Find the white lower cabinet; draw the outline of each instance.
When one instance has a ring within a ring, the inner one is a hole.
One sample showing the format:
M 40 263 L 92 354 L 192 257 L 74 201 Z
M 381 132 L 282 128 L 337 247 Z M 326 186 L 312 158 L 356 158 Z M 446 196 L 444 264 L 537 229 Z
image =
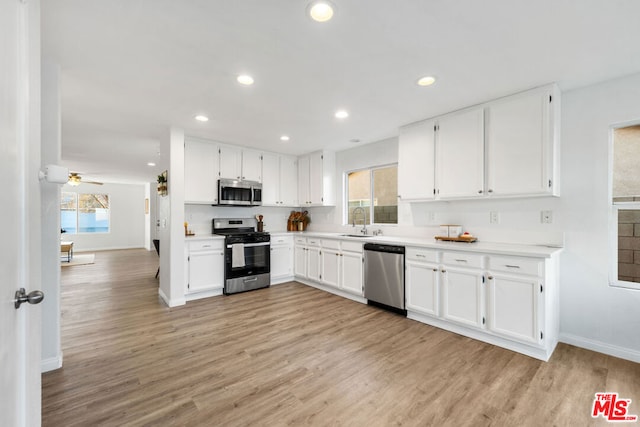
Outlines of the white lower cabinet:
M 293 275 L 294 258 L 294 244 L 292 236 L 272 236 L 270 251 L 270 267 L 271 283 L 274 284 L 283 282 L 291 279 Z
M 221 238 L 208 240 L 196 241 L 187 243 L 187 263 L 186 267 L 187 285 L 186 294 L 192 294 L 207 291 L 222 290 L 224 286 L 224 242 Z
M 470 269 L 465 269 L 447 266 L 443 266 L 442 270 L 443 298 L 443 317 L 447 320 L 474 327 L 482 328 L 485 324 L 484 305 L 483 272 Z
M 405 288 L 406 308 L 426 315 L 434 316 L 438 316 L 440 311 L 440 305 L 439 301 L 440 293 L 440 271 L 437 263 L 438 255 L 436 251 L 425 250 L 420 248 L 406 248 L 405 275 Z
M 328 290 L 334 289 L 344 296 L 348 294 L 360 297 L 364 296 L 363 281 L 363 243 L 350 241 L 333 239 L 316 239 L 296 237 L 295 272 L 295 278 L 317 283 Z

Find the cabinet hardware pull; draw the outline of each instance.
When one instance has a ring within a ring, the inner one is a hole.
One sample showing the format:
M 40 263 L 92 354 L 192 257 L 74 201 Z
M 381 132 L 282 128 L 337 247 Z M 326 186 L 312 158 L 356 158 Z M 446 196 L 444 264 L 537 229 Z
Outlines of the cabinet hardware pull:
M 442 269 L 444 270 L 441 270 L 442 273 L 446 273 L 446 270 Z
M 425 258 L 426 258 L 426 256 L 421 254 L 416 254 L 416 257 Z
M 436 272 L 439 270 L 436 268 L 434 268 L 433 271 Z
M 520 269 L 520 266 L 516 265 L 505 265 L 505 267 L 509 268 Z
M 483 192 L 483 190 L 478 190 L 478 194 L 482 194 Z
M 489 188 L 488 193 L 492 193 L 493 191 L 494 190 L 490 189 Z
M 488 276 L 489 281 L 490 280 L 493 280 L 495 278 L 492 276 Z
M 208 248 L 212 246 L 210 245 L 204 245 L 201 247 L 206 248 Z
M 469 261 L 465 259 L 455 259 L 456 262 L 462 262 L 466 263 Z

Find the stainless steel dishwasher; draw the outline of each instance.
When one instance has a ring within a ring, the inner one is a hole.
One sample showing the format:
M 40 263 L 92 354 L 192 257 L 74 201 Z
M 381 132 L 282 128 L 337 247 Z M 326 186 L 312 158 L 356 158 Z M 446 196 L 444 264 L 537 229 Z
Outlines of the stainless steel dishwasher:
M 364 295 L 370 304 L 380 306 L 406 315 L 405 300 L 404 263 L 405 257 L 405 247 L 399 246 L 368 243 L 364 245 Z

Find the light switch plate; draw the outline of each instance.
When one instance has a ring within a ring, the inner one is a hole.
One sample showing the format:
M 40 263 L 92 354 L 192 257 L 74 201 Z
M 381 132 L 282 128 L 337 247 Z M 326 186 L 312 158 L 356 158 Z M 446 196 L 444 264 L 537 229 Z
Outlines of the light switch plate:
M 495 211 L 491 211 L 490 214 L 490 224 L 499 224 L 500 222 L 500 216 L 499 212 Z

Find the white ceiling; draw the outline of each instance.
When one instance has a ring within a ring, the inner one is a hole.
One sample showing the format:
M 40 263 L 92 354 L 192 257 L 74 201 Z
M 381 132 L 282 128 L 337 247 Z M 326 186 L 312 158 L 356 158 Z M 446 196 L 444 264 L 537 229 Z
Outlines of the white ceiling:
M 310 20 L 305 13 L 309 1 L 301 0 L 42 0 L 42 57 L 61 66 L 62 120 L 62 156 L 65 164 L 92 177 L 112 181 L 154 181 L 167 157 L 156 154 L 171 125 L 184 128 L 187 135 L 283 153 L 299 154 L 323 148 L 342 150 L 356 146 L 350 139 L 360 139 L 363 144 L 395 136 L 402 125 L 554 81 L 566 90 L 640 71 L 640 1 L 634 0 L 366 0 L 333 0 L 337 9 L 332 21 L 322 24 Z M 435 85 L 426 88 L 416 86 L 415 81 L 427 73 L 439 77 Z M 234 78 L 244 72 L 256 78 L 252 87 L 240 86 Z M 339 107 L 347 109 L 351 116 L 342 122 L 332 116 Z M 211 117 L 208 123 L 199 123 L 192 118 L 199 113 Z M 292 138 L 285 144 L 278 138 L 285 133 Z M 154 169 L 146 166 L 148 160 L 160 163 Z

